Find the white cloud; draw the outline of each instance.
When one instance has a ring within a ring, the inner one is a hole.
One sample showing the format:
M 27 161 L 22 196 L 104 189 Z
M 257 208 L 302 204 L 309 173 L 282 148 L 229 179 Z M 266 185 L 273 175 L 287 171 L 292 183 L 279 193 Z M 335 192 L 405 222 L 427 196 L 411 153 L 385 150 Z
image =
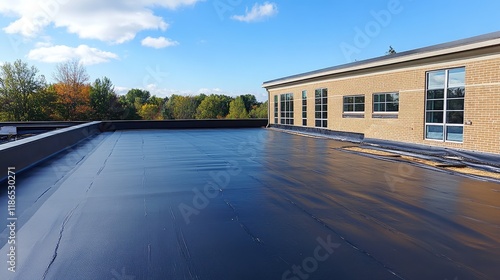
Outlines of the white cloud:
M 42 33 L 45 28 L 52 24 L 56 27 L 65 28 L 70 33 L 77 34 L 80 38 L 93 39 L 119 44 L 134 39 L 137 33 L 143 30 L 166 30 L 169 26 L 161 17 L 154 14 L 152 8 L 160 7 L 175 9 L 181 6 L 193 5 L 202 0 L 147 0 L 125 1 L 81 0 L 52 0 L 48 1 L 32 0 L 19 0 L 15 1 L 0 1 L 0 14 L 18 17 L 3 30 L 10 34 L 21 34 L 27 37 L 35 37 Z
M 235 15 L 231 17 L 233 19 L 238 21 L 247 22 L 247 23 L 252 22 L 259 21 L 272 16 L 278 13 L 278 8 L 276 4 L 275 3 L 265 2 L 265 3 L 260 5 L 257 3 L 253 6 L 251 10 L 246 9 L 246 14 L 244 15 Z
M 202 88 L 198 90 L 197 94 L 209 94 L 207 95 L 214 94 L 221 94 L 223 91 L 219 88 L 215 88 L 211 89 L 207 88 Z
M 165 97 L 169 97 L 173 94 L 180 95 L 188 96 L 189 95 L 196 95 L 196 93 L 192 91 L 188 90 L 179 90 L 164 88 L 160 87 L 156 84 L 147 84 L 144 89 L 148 91 L 153 95 L 164 98 Z
M 168 47 L 175 46 L 179 45 L 179 42 L 163 37 L 153 38 L 148 36 L 140 42 L 144 46 L 150 47 L 158 49 Z
M 115 86 L 114 89 L 115 89 L 115 93 L 118 95 L 126 95 L 126 94 L 130 89 L 131 88 L 119 86 Z
M 92 48 L 86 45 L 81 45 L 75 48 L 63 45 L 58 45 L 54 46 L 45 46 L 36 48 L 30 51 L 28 55 L 28 58 L 39 61 L 51 63 L 59 63 L 64 62 L 75 59 L 79 60 L 83 65 L 90 65 L 108 62 L 112 59 L 118 59 L 118 55 L 113 53 L 104 51 L 94 48 Z

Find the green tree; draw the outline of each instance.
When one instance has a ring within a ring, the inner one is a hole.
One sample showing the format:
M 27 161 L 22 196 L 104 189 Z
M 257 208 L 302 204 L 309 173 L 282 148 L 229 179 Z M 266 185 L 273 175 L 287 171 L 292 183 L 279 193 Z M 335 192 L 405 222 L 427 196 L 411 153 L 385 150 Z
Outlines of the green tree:
M 3 117 L 11 121 L 28 121 L 39 120 L 38 118 L 45 117 L 41 113 L 41 108 L 37 107 L 51 101 L 42 99 L 46 97 L 44 93 L 46 86 L 45 77 L 42 75 L 38 75 L 38 69 L 33 66 L 29 67 L 28 64 L 17 59 L 13 64 L 7 63 L 3 64 L 0 68 L 0 111 L 4 112 Z
M 268 101 L 264 102 L 259 105 L 254 105 L 252 109 L 249 113 L 249 117 L 252 118 L 268 118 Z
M 244 119 L 248 118 L 248 113 L 245 107 L 244 99 L 240 96 L 235 99 L 230 103 L 229 114 L 226 118 L 233 119 Z
M 211 95 L 203 99 L 197 109 L 196 118 L 199 119 L 220 119 L 224 118 L 228 115 L 229 111 L 229 105 L 232 99 L 231 97 L 223 95 Z
M 97 120 L 106 120 L 119 119 L 123 111 L 123 108 L 119 101 L 117 96 L 114 90 L 114 86 L 111 81 L 108 77 L 103 77 L 103 79 L 96 79 L 94 83 L 92 84 L 90 92 L 90 105 L 93 111 L 93 118 Z
M 127 102 L 131 104 L 134 104 L 138 99 L 139 104 L 143 104 L 147 103 L 147 102 L 151 96 L 150 92 L 146 90 L 136 89 L 130 89 L 125 96 Z
M 195 119 L 196 115 L 196 111 L 199 104 L 196 97 L 190 96 L 183 96 L 173 94 L 169 99 L 167 103 L 165 112 L 166 118 L 171 119 Z
M 144 90 L 140 89 L 130 89 L 125 96 L 119 96 L 119 101 L 124 110 L 122 114 L 122 119 L 137 120 L 142 119 L 138 112 L 142 107 L 142 106 L 148 102 L 151 96 L 149 91 Z
M 33 98 L 33 103 L 32 101 L 33 106 L 32 110 L 33 114 L 33 120 L 42 121 L 52 120 L 55 115 L 55 105 L 57 101 L 57 93 L 53 85 L 47 86 L 37 94 L 36 98 Z
M 120 97 L 119 95 L 118 101 L 123 109 L 123 111 L 120 118 L 122 119 L 131 120 L 138 120 L 141 118 L 138 114 L 136 108 L 135 110 L 134 104 L 130 104 L 127 100 L 126 96 L 125 95 L 121 95 Z
M 156 106 L 162 107 L 168 100 L 168 98 L 164 99 L 160 97 L 154 95 L 152 96 L 147 101 L 148 104 L 158 105 Z
M 251 94 L 247 94 L 245 95 L 241 95 L 240 97 L 242 98 L 246 108 L 247 112 L 250 112 L 254 106 L 259 104 L 255 96 Z
M 202 93 L 196 96 L 194 96 L 194 98 L 196 102 L 198 105 L 202 103 L 201 102 L 208 96 L 206 94 Z

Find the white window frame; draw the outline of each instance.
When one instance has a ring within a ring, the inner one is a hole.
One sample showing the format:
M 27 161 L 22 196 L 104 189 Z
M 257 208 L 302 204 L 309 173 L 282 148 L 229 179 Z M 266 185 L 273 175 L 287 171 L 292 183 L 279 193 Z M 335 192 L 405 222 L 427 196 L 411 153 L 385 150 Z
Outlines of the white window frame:
M 293 93 L 286 93 L 280 95 L 280 124 L 285 125 L 294 125 L 294 98 Z
M 463 69 L 464 73 L 464 83 L 461 87 L 466 87 L 465 82 L 465 77 L 466 71 L 465 67 L 456 67 L 454 68 L 450 68 L 430 71 L 426 72 L 425 104 L 425 113 L 424 117 L 425 122 L 424 131 L 424 138 L 425 140 L 441 142 L 463 143 L 464 130 L 465 118 L 461 124 L 451 123 L 447 123 L 447 113 L 452 112 L 463 112 L 463 117 L 465 117 L 465 98 L 466 90 L 463 97 L 459 98 L 452 98 L 448 97 L 448 90 L 450 89 L 449 82 L 449 76 L 450 70 Z M 444 72 L 444 82 L 443 111 L 443 123 L 437 123 L 427 122 L 427 113 L 432 112 L 438 112 L 442 110 L 432 110 L 428 108 L 428 101 L 437 100 L 441 100 L 440 98 L 436 99 L 437 98 L 430 99 L 428 98 L 429 84 L 429 75 L 432 73 L 436 73 L 439 72 Z M 448 129 L 450 127 L 462 127 L 462 140 L 460 141 L 447 139 Z M 456 100 L 463 99 L 464 101 L 464 106 L 463 110 L 448 110 L 448 99 Z M 442 139 L 430 138 L 428 136 L 428 127 L 432 126 L 438 127 L 441 126 L 442 128 Z
M 315 127 L 323 128 L 327 128 L 328 126 L 328 89 L 326 88 L 322 88 L 320 89 L 316 89 L 315 92 Z M 317 106 L 320 106 L 320 110 L 317 110 Z M 321 125 L 318 125 L 318 121 L 319 123 Z M 319 92 L 319 96 L 318 98 L 318 94 Z
M 302 92 L 302 126 L 307 126 L 307 92 L 308 91 L 304 90 Z

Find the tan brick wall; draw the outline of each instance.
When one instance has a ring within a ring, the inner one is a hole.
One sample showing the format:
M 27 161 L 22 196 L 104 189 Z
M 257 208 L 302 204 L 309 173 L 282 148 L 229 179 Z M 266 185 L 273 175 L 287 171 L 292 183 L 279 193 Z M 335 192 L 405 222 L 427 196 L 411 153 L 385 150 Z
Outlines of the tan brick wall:
M 328 129 L 340 131 L 364 133 L 366 138 L 372 138 L 462 149 L 467 150 L 494 153 L 500 153 L 500 58 L 495 57 L 490 59 L 481 58 L 422 66 L 391 71 L 354 76 L 283 88 L 270 89 L 270 98 L 271 114 L 273 114 L 273 96 L 277 94 L 294 93 L 294 109 L 295 117 L 294 122 L 297 126 L 302 126 L 302 90 L 307 90 L 308 98 L 308 126 L 314 127 L 315 114 L 314 93 L 315 89 L 328 88 Z M 453 68 L 455 67 L 466 67 L 466 75 L 465 121 L 471 121 L 472 125 L 464 125 L 464 143 L 454 143 L 428 140 L 424 140 L 425 91 L 426 71 Z M 373 103 L 373 93 L 399 92 L 400 96 L 399 114 L 397 119 L 378 119 L 372 117 Z M 365 113 L 363 119 L 349 118 L 343 118 L 343 95 L 365 95 Z M 269 121 L 274 124 L 274 117 Z

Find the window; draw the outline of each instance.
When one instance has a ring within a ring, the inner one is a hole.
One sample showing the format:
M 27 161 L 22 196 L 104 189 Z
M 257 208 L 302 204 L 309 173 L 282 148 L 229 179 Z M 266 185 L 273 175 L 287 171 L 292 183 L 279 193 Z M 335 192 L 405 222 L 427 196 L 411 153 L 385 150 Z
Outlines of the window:
M 399 110 L 399 93 L 378 93 L 373 95 L 373 112 L 381 113 L 386 112 L 398 112 Z
M 365 96 L 363 95 L 357 95 L 353 96 L 344 96 L 343 101 L 343 112 L 344 112 L 343 116 L 344 118 L 351 117 L 364 117 L 364 114 L 358 114 L 360 113 L 364 113 L 365 109 Z
M 463 142 L 464 109 L 465 87 L 465 67 L 459 68 L 427 72 L 426 92 L 425 139 L 458 142 Z
M 302 124 L 303 126 L 307 126 L 307 91 L 302 91 Z
M 325 128 L 327 127 L 327 123 L 328 95 L 328 91 L 325 87 L 324 89 L 319 89 L 315 90 L 315 126 L 317 127 L 321 127 Z
M 280 95 L 281 115 L 281 124 L 292 125 L 294 124 L 294 109 L 293 98 L 293 94 L 289 93 L 287 94 L 282 94 Z
M 278 124 L 278 115 L 279 117 L 278 108 L 278 97 L 276 94 L 274 97 L 274 123 L 277 124 Z

